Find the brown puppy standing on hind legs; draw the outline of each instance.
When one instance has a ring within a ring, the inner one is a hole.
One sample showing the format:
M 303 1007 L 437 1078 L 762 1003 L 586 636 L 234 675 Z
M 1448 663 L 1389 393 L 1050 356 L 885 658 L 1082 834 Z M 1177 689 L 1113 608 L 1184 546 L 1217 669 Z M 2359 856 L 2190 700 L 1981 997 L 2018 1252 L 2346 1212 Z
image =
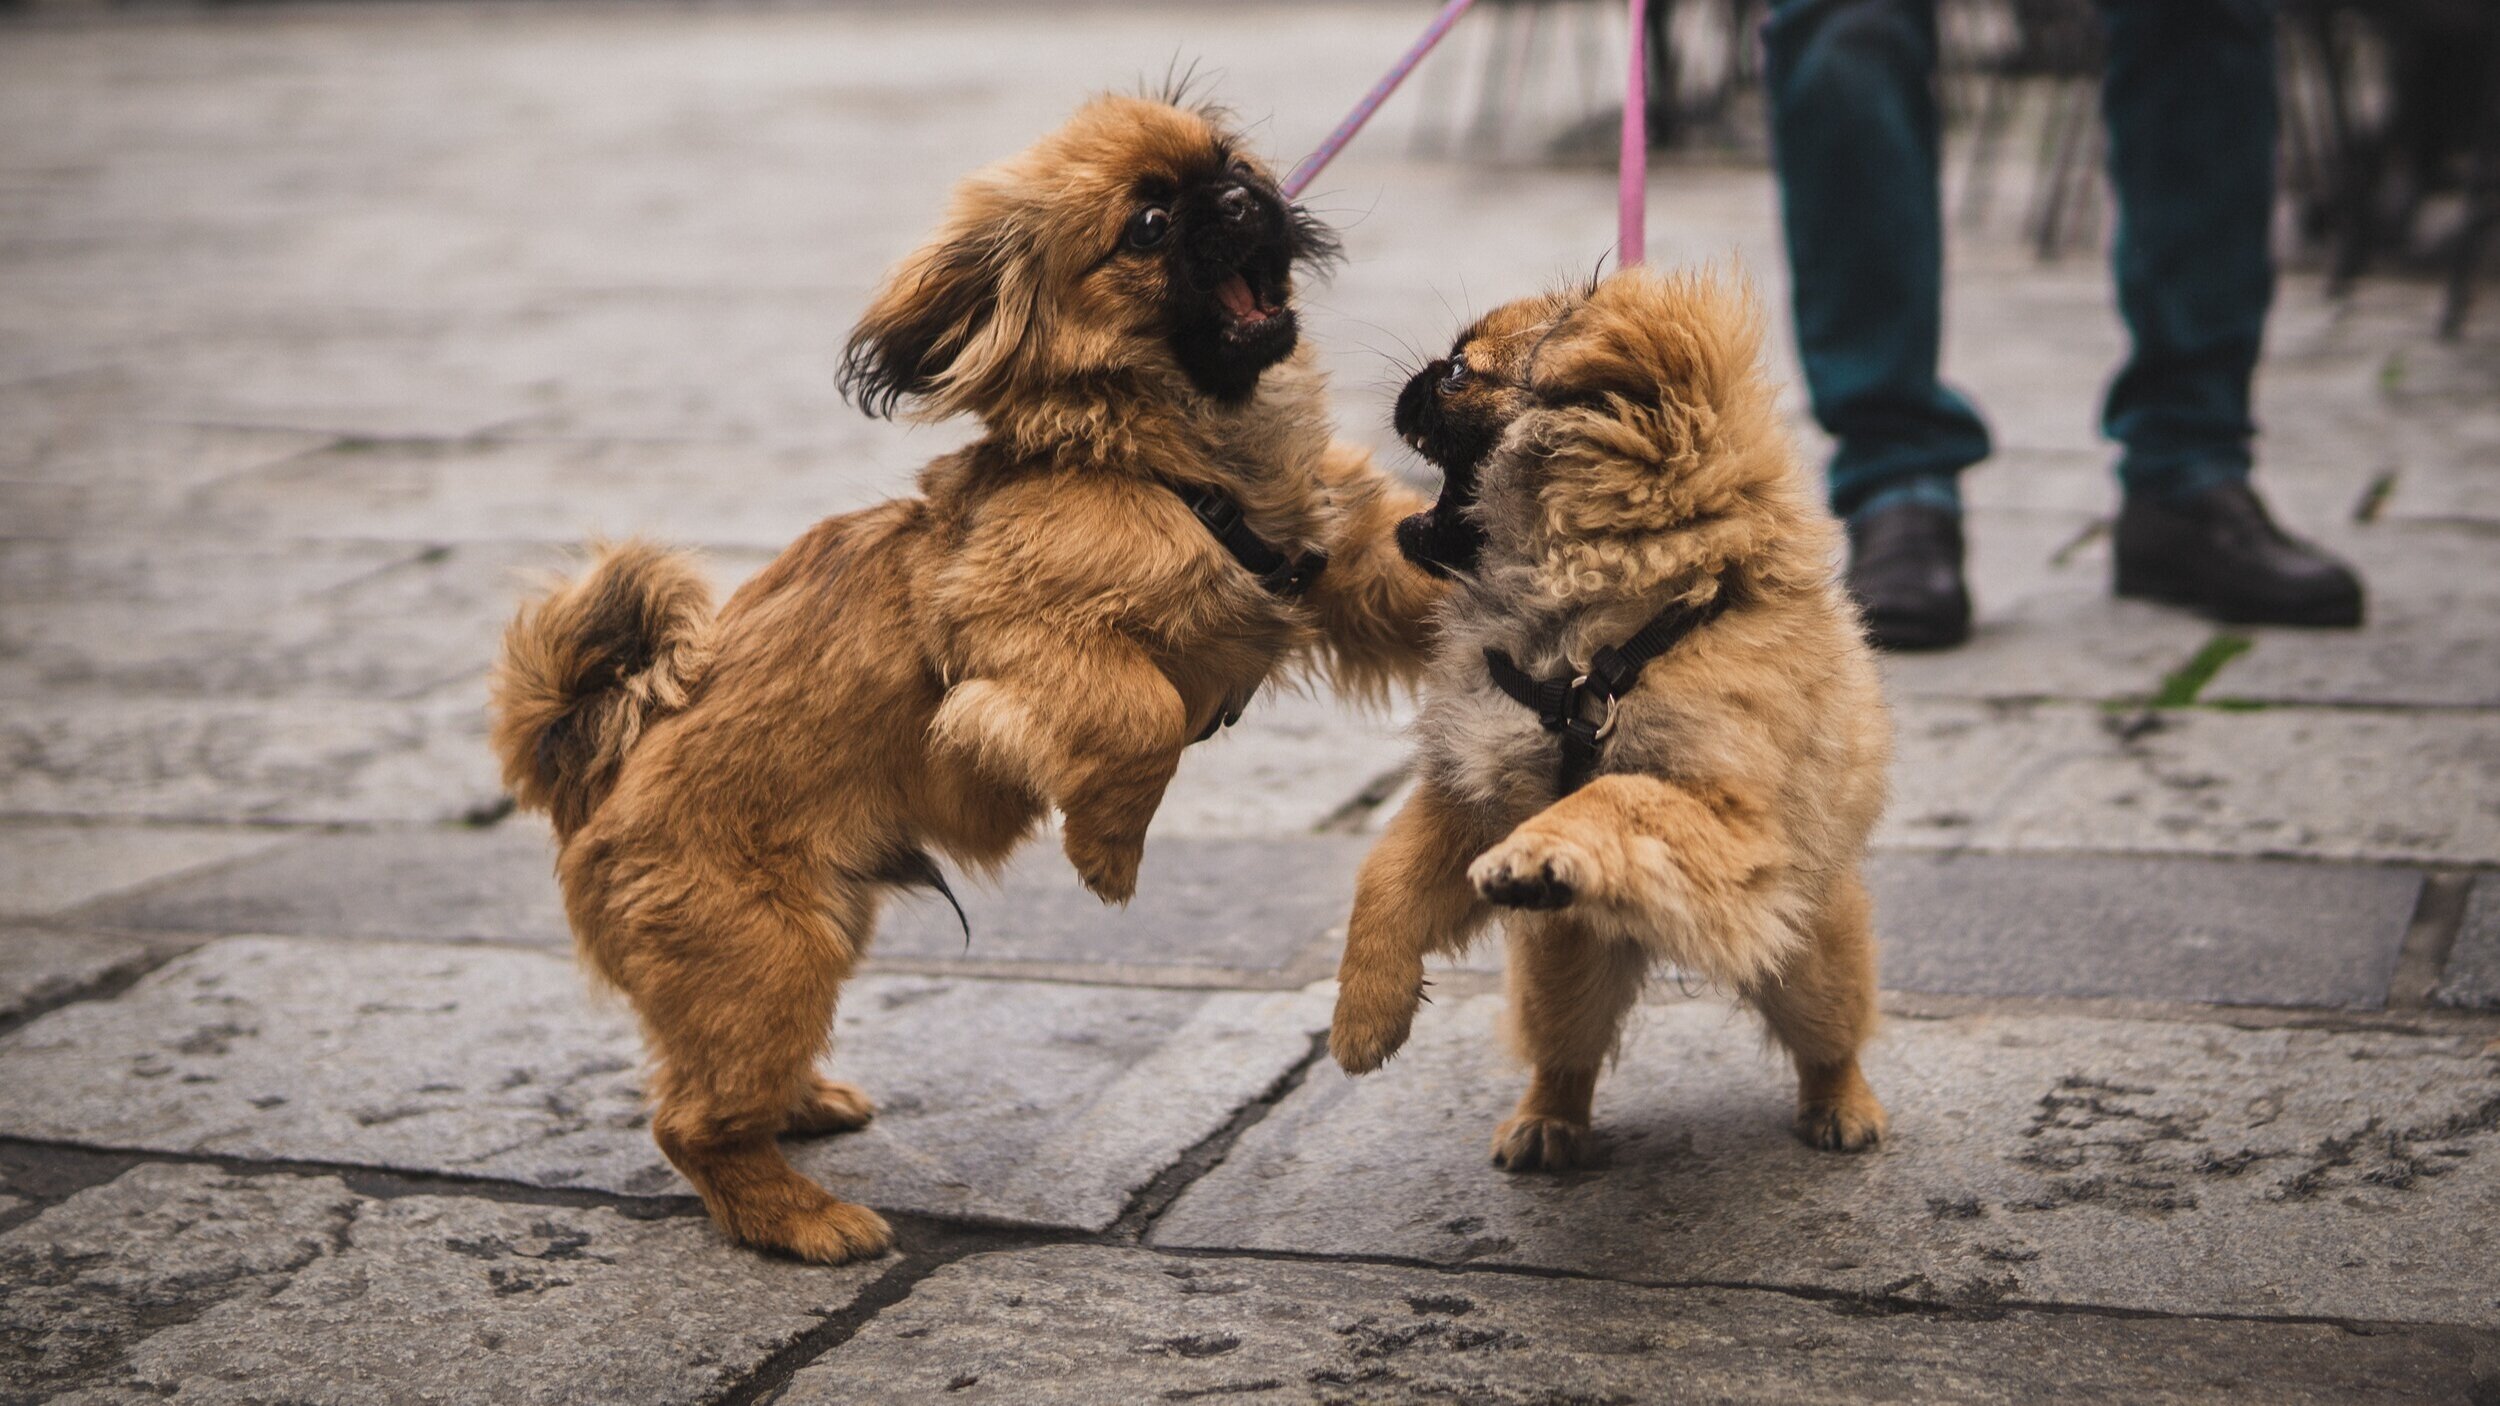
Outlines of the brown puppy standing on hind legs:
M 1531 1085 L 1494 1140 L 1494 1160 L 1508 1170 L 1563 1169 L 1585 1162 L 1594 1085 L 1649 968 L 1667 961 L 1744 996 L 1797 1064 L 1799 1135 L 1820 1148 L 1856 1151 L 1881 1139 L 1886 1120 L 1856 1058 L 1876 1022 L 1871 908 L 1859 869 L 1883 800 L 1890 734 L 1877 669 L 1835 575 L 1837 528 L 1798 473 L 1759 361 L 1759 315 L 1747 297 L 1707 275 L 1668 276 L 1636 267 L 1586 288 L 1512 302 L 1480 321 L 1400 395 L 1398 429 L 1449 476 L 1441 502 L 1398 533 L 1419 562 L 1457 576 L 1417 726 L 1419 787 L 1364 865 L 1348 933 L 1330 1049 L 1348 1072 L 1372 1071 L 1404 1044 L 1418 1005 L 1426 954 L 1461 949 L 1497 909 L 1506 913 L 1512 1038 L 1532 1067 Z
M 1328 437 L 1322 381 L 1296 339 L 1291 273 L 1333 246 L 1210 112 L 1140 99 L 1100 99 L 1022 155 L 966 180 L 937 236 L 893 273 L 851 338 L 844 388 L 870 410 L 978 416 L 983 437 L 926 467 L 914 497 L 821 522 L 736 593 L 716 617 L 693 563 L 643 543 L 605 551 L 586 575 L 521 611 L 495 681 L 495 742 L 517 799 L 552 813 L 570 922 L 589 965 L 633 1001 L 653 1057 L 654 1138 L 736 1240 L 834 1263 L 886 1248 L 887 1223 L 797 1174 L 774 1139 L 860 1127 L 873 1112 L 862 1091 L 816 1074 L 840 986 L 865 949 L 881 898 L 898 885 L 939 882 L 930 849 L 976 867 L 995 866 L 1054 807 L 1064 816 L 1063 847 L 1086 885 L 1109 903 L 1132 895 L 1148 826 L 1185 745 L 1230 721 L 1277 672 L 1315 662 L 1359 693 L 1419 669 L 1440 585 L 1399 556 L 1391 531 L 1420 501 Z

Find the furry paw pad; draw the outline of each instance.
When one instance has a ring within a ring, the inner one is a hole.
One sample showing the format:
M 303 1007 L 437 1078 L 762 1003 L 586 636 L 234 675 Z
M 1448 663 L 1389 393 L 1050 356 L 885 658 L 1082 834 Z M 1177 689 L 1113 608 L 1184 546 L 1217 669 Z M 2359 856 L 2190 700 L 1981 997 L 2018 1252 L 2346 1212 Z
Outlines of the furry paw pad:
M 1833 1102 L 1813 1104 L 1800 1109 L 1794 1125 L 1797 1136 L 1808 1145 L 1824 1151 L 1861 1152 L 1879 1145 L 1888 1127 L 1885 1112 L 1870 1093 Z
M 1063 848 L 1086 888 L 1106 904 L 1119 905 L 1127 903 L 1134 895 L 1143 858 L 1143 840 L 1129 843 L 1110 842 L 1082 835 L 1071 829 L 1064 839 Z
M 1365 1074 L 1377 1069 L 1401 1048 L 1410 1035 L 1418 998 L 1412 993 L 1401 999 L 1391 995 L 1366 996 L 1357 988 L 1341 989 L 1332 1020 L 1329 1043 L 1332 1058 L 1349 1074 Z
M 1587 1165 L 1595 1158 L 1594 1138 L 1588 1125 L 1545 1116 L 1522 1114 L 1508 1120 L 1497 1130 L 1492 1147 L 1493 1164 L 1506 1172 L 1562 1172 Z
M 815 1076 L 795 1102 L 786 1129 L 792 1135 L 807 1136 L 854 1131 L 867 1125 L 875 1116 L 874 1102 L 854 1084 Z
M 1591 867 L 1583 855 L 1568 845 L 1515 836 L 1476 859 L 1468 874 L 1478 893 L 1488 902 L 1505 907 L 1546 911 L 1566 907 L 1587 890 Z
M 847 1202 L 833 1201 L 819 1209 L 786 1217 L 769 1236 L 757 1237 L 763 1248 L 778 1251 L 805 1261 L 831 1265 L 880 1255 L 892 1247 L 893 1233 L 887 1222 L 873 1210 Z

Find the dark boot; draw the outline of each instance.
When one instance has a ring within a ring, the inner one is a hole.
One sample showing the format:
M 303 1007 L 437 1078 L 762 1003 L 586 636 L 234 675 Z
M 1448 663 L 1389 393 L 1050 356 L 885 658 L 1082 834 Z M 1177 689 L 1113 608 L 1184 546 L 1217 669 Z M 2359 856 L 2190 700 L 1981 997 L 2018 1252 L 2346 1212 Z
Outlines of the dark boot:
M 1946 508 L 1915 502 L 1877 510 L 1852 520 L 1848 526 L 1851 556 L 1846 585 L 1858 604 L 1871 642 L 1885 650 L 1923 650 L 1948 648 L 1965 642 L 1970 635 L 1971 607 L 1963 575 L 1964 545 L 1959 516 Z
M 2363 587 L 2352 569 L 2320 548 L 2282 532 L 2246 483 L 2232 482 L 2168 503 L 2145 493 L 2127 496 L 2114 531 L 2115 594 L 2182 606 L 2224 623 L 2352 627 L 2363 621 Z

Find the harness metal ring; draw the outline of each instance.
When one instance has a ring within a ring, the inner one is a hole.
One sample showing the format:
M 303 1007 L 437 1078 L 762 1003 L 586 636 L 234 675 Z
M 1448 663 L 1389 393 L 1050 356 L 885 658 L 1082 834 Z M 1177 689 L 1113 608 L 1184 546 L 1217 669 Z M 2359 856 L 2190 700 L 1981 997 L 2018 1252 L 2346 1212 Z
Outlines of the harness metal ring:
M 1616 728 L 1619 700 L 1613 695 L 1606 693 L 1604 713 L 1591 739 L 1601 742 L 1607 739 Z M 1572 716 L 1577 719 L 1579 700 L 1585 696 L 1584 690 L 1591 678 L 1590 674 L 1582 673 L 1574 678 L 1569 685 L 1569 696 Z

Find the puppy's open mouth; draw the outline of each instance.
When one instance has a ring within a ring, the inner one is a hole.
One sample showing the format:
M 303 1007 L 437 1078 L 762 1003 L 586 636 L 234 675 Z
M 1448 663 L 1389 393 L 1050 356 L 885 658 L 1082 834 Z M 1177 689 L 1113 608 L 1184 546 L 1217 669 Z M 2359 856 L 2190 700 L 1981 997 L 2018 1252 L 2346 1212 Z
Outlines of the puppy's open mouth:
M 1258 342 L 1291 325 L 1291 315 L 1280 294 L 1257 287 L 1250 277 L 1238 270 L 1227 270 L 1218 278 L 1213 290 L 1215 300 L 1223 315 L 1223 334 L 1228 341 L 1245 344 Z

